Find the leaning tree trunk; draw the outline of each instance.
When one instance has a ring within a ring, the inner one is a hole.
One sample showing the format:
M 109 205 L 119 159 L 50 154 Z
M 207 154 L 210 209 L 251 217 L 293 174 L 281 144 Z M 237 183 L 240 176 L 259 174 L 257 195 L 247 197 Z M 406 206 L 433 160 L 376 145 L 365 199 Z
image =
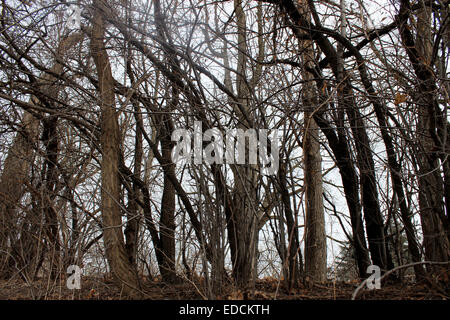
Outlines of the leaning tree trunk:
M 39 120 L 29 113 L 25 111 L 22 119 L 23 131 L 17 134 L 12 145 L 8 151 L 0 181 L 0 247 L 2 250 L 0 262 L 0 271 L 1 277 L 9 278 L 13 275 L 16 257 L 11 256 L 14 244 L 19 244 L 17 225 L 16 209 L 23 194 L 25 182 L 28 181 L 29 170 L 33 161 L 34 149 L 34 144 L 38 138 Z M 37 99 L 33 97 L 30 102 L 35 103 Z M 20 264 L 17 268 L 21 269 Z
M 438 150 L 444 149 L 442 142 L 445 133 L 441 131 L 447 120 L 441 113 L 436 97 L 437 91 L 436 80 L 430 66 L 432 53 L 431 20 L 431 13 L 427 7 L 420 9 L 417 15 L 416 40 L 411 32 L 412 28 L 408 24 L 408 18 L 411 10 L 411 6 L 408 0 L 402 0 L 399 15 L 402 19 L 399 23 L 399 28 L 402 41 L 417 77 L 417 93 L 418 109 L 417 140 L 422 151 L 420 154 L 416 155 L 419 169 L 419 206 L 426 260 L 433 261 L 448 261 L 450 256 L 449 249 L 449 242 L 444 229 L 443 221 L 445 221 L 443 180 Z M 440 160 L 445 163 L 448 159 L 444 158 Z
M 35 234 L 25 235 L 17 230 L 17 219 L 16 210 L 25 190 L 25 184 L 29 179 L 29 174 L 34 158 L 35 149 L 39 136 L 39 128 L 40 120 L 25 110 L 22 117 L 22 131 L 17 133 L 8 152 L 0 180 L 0 247 L 8 253 L 2 253 L 0 261 L 0 274 L 4 277 L 9 277 L 14 270 L 20 270 L 30 278 L 35 273 L 37 254 L 35 251 L 37 243 Z M 55 74 L 63 73 L 63 65 L 57 60 L 48 73 L 44 73 L 38 81 L 43 96 L 54 98 L 58 96 L 60 88 L 55 85 Z M 81 36 L 78 32 L 61 40 L 56 52 L 60 60 L 69 49 L 79 42 Z M 15 253 L 23 249 L 34 259 L 35 263 L 30 260 L 25 261 L 20 257 L 14 257 Z M 30 221 L 35 219 L 33 210 L 26 214 L 27 225 L 34 224 Z M 35 96 L 31 96 L 29 103 L 37 106 L 42 102 Z M 55 235 L 56 222 L 53 218 L 53 235 Z M 31 228 L 28 232 L 35 232 L 37 228 Z M 54 177 L 51 173 L 48 178 L 54 181 Z M 50 208 L 52 203 L 46 203 L 46 208 Z M 53 139 L 54 135 L 50 134 L 49 139 Z M 46 160 L 52 162 L 51 167 L 56 161 Z M 56 156 L 54 151 L 52 157 Z M 47 173 L 55 172 L 51 170 Z M 16 267 L 12 266 L 17 263 Z
M 439 120 L 435 121 L 440 117 L 440 109 L 429 102 L 436 100 L 436 92 L 429 89 L 420 92 L 419 102 L 430 106 L 425 108 L 420 104 L 418 118 L 418 130 L 417 134 L 424 151 L 424 154 L 418 155 L 421 173 L 419 176 L 419 200 L 424 238 L 425 255 L 428 261 L 449 261 L 449 244 L 441 221 L 438 215 L 444 215 L 444 187 L 441 171 L 435 169 L 440 167 L 439 158 L 436 150 L 439 146 L 432 136 L 436 130 L 438 132 Z M 431 31 L 431 10 L 425 7 L 417 13 L 417 37 L 416 45 L 424 63 L 428 66 L 431 62 L 433 49 Z
M 366 270 L 370 262 L 366 242 L 364 228 L 361 215 L 361 204 L 359 196 L 359 187 L 357 174 L 352 159 L 350 151 L 347 133 L 345 131 L 343 110 L 341 109 L 337 112 L 336 129 L 323 115 L 324 111 L 320 110 L 313 113 L 314 119 L 327 139 L 330 147 L 336 159 L 336 165 L 338 166 L 342 179 L 346 199 L 350 214 L 353 233 L 353 242 L 355 249 L 355 258 L 357 262 L 359 275 L 362 279 L 366 277 Z M 330 62 L 330 66 L 338 81 L 338 83 L 342 81 L 343 65 L 339 69 L 338 54 L 328 39 L 312 28 L 310 22 L 302 15 L 291 1 L 282 1 L 279 6 L 289 15 L 291 20 L 302 27 L 302 30 L 309 30 L 311 33 L 311 39 L 315 37 L 315 41 Z M 313 75 L 317 84 L 321 104 L 329 106 L 328 97 L 324 94 L 328 92 L 326 83 L 322 77 L 319 67 L 312 70 L 308 69 Z M 301 44 L 305 39 L 305 35 L 294 27 L 294 33 Z M 315 9 L 312 2 L 308 0 L 309 10 Z M 341 104 L 342 95 L 339 95 L 338 100 Z
M 99 101 L 101 112 L 101 126 L 100 141 L 102 153 L 101 168 L 101 205 L 103 225 L 103 236 L 107 258 L 111 272 L 117 285 L 122 288 L 126 296 L 134 298 L 140 296 L 138 280 L 126 252 L 122 229 L 121 209 L 119 204 L 120 194 L 120 183 L 118 167 L 120 159 L 120 133 L 118 121 L 118 113 L 115 109 L 114 81 L 106 49 L 104 43 L 105 27 L 102 14 L 102 9 L 105 5 L 104 1 L 98 0 L 93 2 L 96 7 L 91 38 L 91 52 L 96 66 L 98 78 Z

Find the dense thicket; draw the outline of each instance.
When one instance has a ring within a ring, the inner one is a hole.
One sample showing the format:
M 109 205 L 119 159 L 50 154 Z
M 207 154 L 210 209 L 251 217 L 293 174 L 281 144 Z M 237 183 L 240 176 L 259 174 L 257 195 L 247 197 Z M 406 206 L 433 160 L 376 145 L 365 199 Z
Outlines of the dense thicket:
M 421 280 L 447 269 L 450 255 L 450 207 L 449 124 L 447 112 L 449 100 L 450 7 L 448 1 L 403 0 L 392 2 L 288 0 L 249 1 L 81 0 L 76 2 L 7 0 L 0 4 L 0 278 L 21 278 L 28 282 L 38 277 L 55 278 L 73 264 L 83 266 L 86 274 L 109 272 L 127 296 L 141 297 L 140 275 L 161 276 L 163 282 L 176 283 L 202 276 L 206 296 L 215 298 L 227 280 L 242 288 L 252 287 L 257 279 L 269 275 L 282 279 L 288 289 L 304 281 L 324 281 L 328 278 L 366 277 L 367 266 L 374 264 L 385 271 L 413 262 L 415 279 Z M 211 154 L 211 131 L 224 136 L 232 129 L 240 129 L 248 135 L 244 153 L 255 147 L 264 157 L 254 163 L 246 156 L 242 164 L 223 161 L 227 156 L 214 152 L 215 163 L 197 158 L 175 163 L 172 154 L 177 142 L 171 137 L 183 128 L 203 134 L 193 145 L 195 151 Z M 264 159 L 272 155 L 270 165 L 279 169 L 270 173 Z M 336 259 L 338 244 L 346 244 L 342 255 Z M 342 272 L 342 262 L 351 273 Z M 402 281 L 403 270 L 395 275 Z M 269 129 L 266 137 L 259 129 Z

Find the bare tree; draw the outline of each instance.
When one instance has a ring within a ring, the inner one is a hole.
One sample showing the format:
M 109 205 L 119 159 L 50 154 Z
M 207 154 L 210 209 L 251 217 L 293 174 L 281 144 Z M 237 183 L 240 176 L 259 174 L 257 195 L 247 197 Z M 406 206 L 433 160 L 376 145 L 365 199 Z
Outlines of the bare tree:
M 306 68 L 313 69 L 314 67 L 315 54 L 312 41 L 304 41 L 300 43 L 303 63 L 306 67 L 302 72 L 305 83 L 303 87 L 304 97 L 303 101 L 305 108 L 305 131 L 303 143 L 306 198 L 305 245 L 305 271 L 306 275 L 317 281 L 325 281 L 327 276 L 327 253 L 325 223 L 324 210 L 323 203 L 322 170 L 319 135 L 319 128 L 314 119 L 314 115 L 315 109 L 320 108 L 316 85 L 313 79 L 313 75 L 305 70 Z M 310 16 L 310 11 L 306 2 L 299 1 L 299 11 L 306 16 Z
M 120 197 L 119 162 L 120 148 L 120 134 L 118 120 L 118 114 L 115 103 L 114 81 L 104 42 L 105 26 L 102 12 L 107 3 L 100 1 L 94 1 L 95 13 L 91 37 L 91 52 L 95 62 L 97 71 L 99 92 L 99 102 L 101 109 L 101 125 L 100 142 L 102 150 L 102 158 L 101 162 L 102 176 L 102 207 L 103 235 L 107 257 L 112 272 L 119 286 L 123 287 L 125 294 L 134 297 L 139 296 L 139 283 L 131 263 L 127 258 L 122 230 L 121 207 L 118 201 Z

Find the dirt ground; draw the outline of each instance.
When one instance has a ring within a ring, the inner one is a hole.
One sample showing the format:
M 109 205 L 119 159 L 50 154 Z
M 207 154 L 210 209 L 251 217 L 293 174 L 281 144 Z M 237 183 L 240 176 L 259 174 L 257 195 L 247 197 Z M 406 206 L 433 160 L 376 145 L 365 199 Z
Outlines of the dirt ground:
M 27 283 L 21 280 L 0 281 L 0 300 L 120 300 L 124 297 L 111 280 L 105 277 L 101 278 L 83 277 L 81 290 L 68 290 L 64 279 L 50 281 L 41 279 L 31 283 Z M 283 288 L 283 283 L 276 279 L 269 279 L 258 280 L 254 290 L 249 289 L 244 291 L 238 290 L 231 285 L 223 287 L 223 293 L 215 298 L 219 300 L 341 300 L 350 300 L 353 293 L 358 286 L 360 282 L 343 282 L 309 283 L 289 292 Z M 380 290 L 370 290 L 366 288 L 360 291 L 357 298 L 368 300 L 446 300 L 450 299 L 450 285 L 447 278 L 446 282 L 438 281 L 428 281 L 422 284 L 388 283 L 383 283 Z M 156 280 L 152 281 L 142 278 L 142 289 L 146 299 L 155 300 L 199 300 L 206 299 L 205 288 L 201 283 L 188 282 L 175 285 L 167 285 Z

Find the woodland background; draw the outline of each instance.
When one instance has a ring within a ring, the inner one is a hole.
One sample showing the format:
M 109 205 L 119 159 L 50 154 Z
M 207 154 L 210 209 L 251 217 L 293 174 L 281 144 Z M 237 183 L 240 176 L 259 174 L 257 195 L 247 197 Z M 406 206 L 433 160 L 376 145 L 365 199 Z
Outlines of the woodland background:
M 0 276 L 4 288 L 22 283 L 32 288 L 37 280 L 52 283 L 65 278 L 68 265 L 82 266 L 85 277 L 103 278 L 125 298 L 143 298 L 156 282 L 170 289 L 189 283 L 202 298 L 218 299 L 230 285 L 235 292 L 253 292 L 271 280 L 288 293 L 308 286 L 355 282 L 365 279 L 368 265 L 378 265 L 391 281 L 425 286 L 449 298 L 450 178 L 450 129 L 447 111 L 449 102 L 450 2 L 442 0 L 339 0 L 196 1 L 160 0 L 24 1 L 2 0 L 0 8 Z M 279 169 L 276 175 L 262 175 L 260 165 L 173 163 L 171 135 L 176 128 L 192 128 L 194 121 L 201 121 L 203 130 L 216 127 L 224 132 L 231 128 L 277 130 L 279 139 Z

